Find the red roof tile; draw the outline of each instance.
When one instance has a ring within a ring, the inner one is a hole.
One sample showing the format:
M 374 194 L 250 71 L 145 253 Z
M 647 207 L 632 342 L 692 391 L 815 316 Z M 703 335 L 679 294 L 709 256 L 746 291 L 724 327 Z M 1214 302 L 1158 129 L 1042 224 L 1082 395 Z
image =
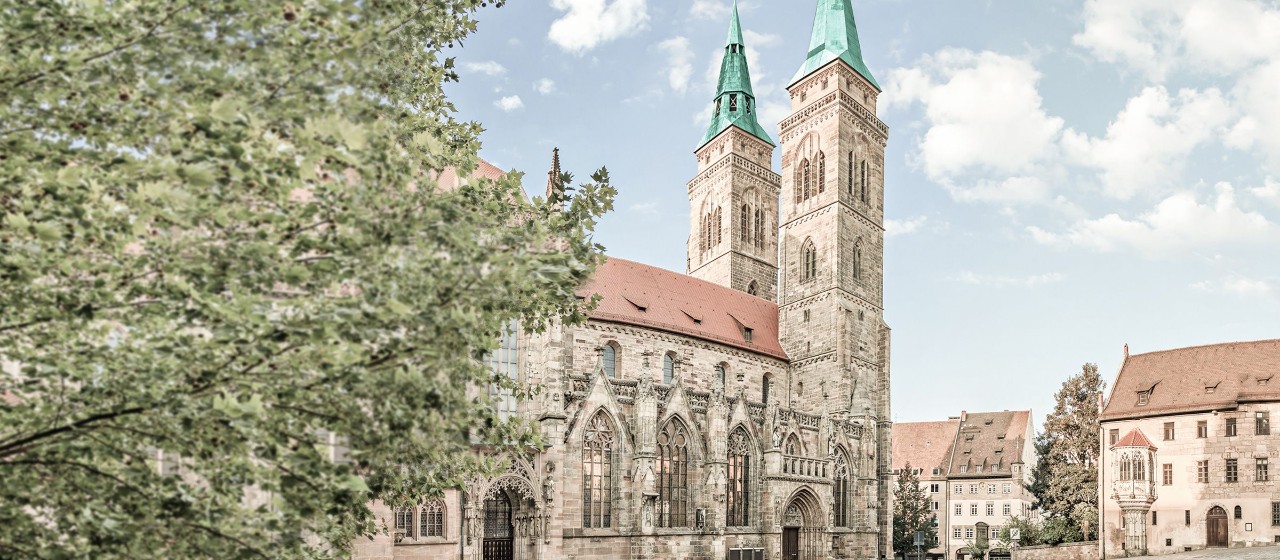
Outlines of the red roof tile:
M 924 478 L 932 477 L 932 468 L 943 468 L 942 475 L 946 474 L 948 458 L 960 424 L 958 419 L 935 422 L 897 423 L 892 426 L 892 468 L 898 470 L 909 464 L 914 468 L 922 469 Z
M 485 179 L 498 180 L 505 176 L 507 172 L 480 158 L 477 168 L 472 173 L 470 177 L 474 179 Z M 442 170 L 437 178 L 439 188 L 445 191 L 450 191 L 456 189 L 463 183 L 460 179 L 457 173 L 457 169 L 453 167 L 447 167 Z
M 1111 447 L 1145 447 L 1153 450 L 1157 449 L 1139 428 L 1134 428 L 1116 443 Z
M 1026 438 L 1031 415 L 1030 411 L 1004 411 L 1000 412 L 968 413 L 959 431 L 951 461 L 949 472 L 950 476 L 989 477 L 993 472 L 1003 475 L 1011 475 L 1010 465 L 1022 462 L 1024 446 L 1032 444 Z M 960 472 L 961 465 L 969 466 L 965 473 Z M 984 465 L 988 465 L 984 471 L 979 469 Z M 990 470 L 992 466 L 996 467 L 995 471 Z
M 785 360 L 788 359 L 778 339 L 778 307 L 774 302 L 675 272 L 622 259 L 609 257 L 597 270 L 593 277 L 578 290 L 578 295 L 585 298 L 597 293 L 603 298 L 590 316 L 594 320 L 613 322 L 661 330 L 723 344 Z M 745 329 L 750 329 L 751 341 L 747 342 Z
M 1280 401 L 1280 340 L 1216 344 L 1131 355 L 1126 358 L 1100 419 L 1107 420 L 1175 414 L 1198 411 L 1236 408 L 1240 402 Z M 1149 392 L 1145 404 L 1139 404 L 1139 393 Z

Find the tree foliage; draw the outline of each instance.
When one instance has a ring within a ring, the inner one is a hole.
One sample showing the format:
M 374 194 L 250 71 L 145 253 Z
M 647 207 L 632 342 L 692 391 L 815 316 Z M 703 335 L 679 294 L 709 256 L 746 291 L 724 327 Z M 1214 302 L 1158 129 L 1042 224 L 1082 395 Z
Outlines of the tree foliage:
M 916 531 L 924 531 L 925 550 L 937 542 L 937 529 L 934 524 L 935 516 L 931 508 L 931 501 L 921 484 L 911 465 L 907 463 L 901 468 L 894 493 L 893 518 L 893 551 L 904 554 L 913 554 L 916 549 L 914 542 Z
M 302 4 L 248 1 L 0 0 L 0 377 L 0 558 L 340 558 L 354 539 L 379 531 L 368 506 L 372 498 L 403 505 L 460 485 L 468 474 L 498 466 L 470 454 L 471 444 L 528 445 L 538 441 L 529 425 L 501 422 L 479 388 L 497 381 L 481 361 L 510 320 L 534 330 L 553 320 L 581 321 L 585 310 L 572 292 L 602 258 L 590 232 L 614 193 L 602 169 L 568 201 L 524 200 L 517 174 L 444 193 L 433 179 L 447 165 L 468 173 L 477 163 L 479 124 L 458 121 L 442 87 L 457 77 L 446 51 L 476 29 L 475 12 L 485 0 L 310 0 Z M 331 461 L 330 434 L 339 434 L 350 461 Z
M 1043 432 L 1037 437 L 1036 448 L 1041 457 L 1033 470 L 1033 481 L 1030 488 L 1037 498 L 1037 505 L 1049 518 L 1046 527 L 1055 522 L 1065 524 L 1060 531 L 1055 528 L 1055 538 L 1071 539 L 1088 538 L 1096 534 L 1096 521 L 1089 526 L 1089 535 L 1084 535 L 1082 519 L 1097 519 L 1096 503 L 1098 492 L 1097 467 L 1100 455 L 1099 430 L 1099 398 L 1105 386 L 1095 364 L 1085 364 L 1080 373 L 1067 379 L 1055 395 L 1056 403 L 1054 410 L 1047 417 Z

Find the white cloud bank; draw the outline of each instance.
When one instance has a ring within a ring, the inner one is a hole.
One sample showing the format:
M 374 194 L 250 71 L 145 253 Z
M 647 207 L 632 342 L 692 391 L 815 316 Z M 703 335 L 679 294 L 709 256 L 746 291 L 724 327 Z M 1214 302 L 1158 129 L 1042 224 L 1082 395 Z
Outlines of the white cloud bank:
M 890 219 L 885 220 L 886 237 L 893 237 L 912 234 L 917 232 L 926 225 L 928 220 L 927 216 L 919 216 L 914 218 L 900 220 Z
M 1059 273 L 1049 273 L 1019 277 L 983 274 L 970 271 L 963 271 L 954 277 L 954 280 L 964 284 L 993 287 L 1011 287 L 1032 288 L 1044 285 L 1058 283 L 1064 280 L 1065 276 Z
M 495 102 L 495 106 L 505 112 L 510 112 L 521 109 L 525 106 L 521 98 L 517 95 L 513 95 L 504 97 Z
M 485 61 L 483 62 L 468 62 L 463 64 L 463 68 L 468 71 L 482 74 L 494 77 L 502 76 L 507 72 L 506 68 L 496 61 Z
M 649 17 L 647 11 L 647 0 L 614 0 L 610 2 L 603 0 L 551 0 L 551 7 L 565 13 L 551 24 L 547 37 L 565 52 L 580 55 L 602 44 L 636 33 L 645 28 Z
M 534 82 L 533 87 L 536 92 L 543 95 L 548 95 L 556 91 L 556 84 L 552 79 L 544 78 Z
M 668 82 L 672 90 L 682 94 L 687 91 L 693 72 L 694 54 L 690 47 L 690 42 L 688 38 L 681 36 L 676 36 L 663 41 L 657 45 L 658 50 L 665 54 L 667 58 L 667 72 Z

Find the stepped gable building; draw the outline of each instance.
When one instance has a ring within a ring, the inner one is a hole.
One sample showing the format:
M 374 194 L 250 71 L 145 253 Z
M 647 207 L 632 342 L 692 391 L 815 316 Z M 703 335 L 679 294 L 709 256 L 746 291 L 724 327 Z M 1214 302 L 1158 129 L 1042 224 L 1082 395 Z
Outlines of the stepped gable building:
M 895 453 L 893 459 L 895 475 L 910 460 L 931 500 L 938 521 L 938 543 L 927 551 L 929 558 L 965 560 L 976 556 L 969 549 L 975 546 L 989 550 L 987 558 L 1010 558 L 1010 548 L 997 536 L 1011 516 L 1027 516 L 1035 500 L 1025 486 L 1030 483 L 1030 472 L 1037 459 L 1034 446 L 1034 427 L 1030 410 L 974 413 L 965 412 L 944 422 L 902 423 L 894 425 L 894 449 L 903 449 L 902 457 Z
M 1165 554 L 1214 547 L 1240 547 L 1280 542 L 1280 489 L 1276 481 L 1280 450 L 1270 421 L 1280 413 L 1280 339 L 1210 345 L 1130 355 L 1126 346 L 1126 357 L 1101 413 L 1102 454 L 1100 483 L 1101 545 L 1106 556 Z
M 547 447 L 503 456 L 511 468 L 496 478 L 471 480 L 466 488 L 407 511 L 381 510 L 395 536 L 359 544 L 355 557 L 489 560 L 596 559 L 878 559 L 891 557 L 889 331 L 883 319 L 884 157 L 888 128 L 875 115 L 879 87 L 862 59 L 850 0 L 819 0 L 808 56 L 789 85 L 793 114 L 781 123 L 775 140 L 759 123 L 737 8 L 732 13 L 709 130 L 696 145 L 697 172 L 688 185 L 691 214 L 687 275 L 610 257 L 578 292 L 581 298 L 602 297 L 586 324 L 527 334 L 514 325 L 491 360 L 494 370 L 540 388 L 540 394 L 525 402 L 494 394 L 500 412 L 536 421 Z M 781 173 L 771 168 L 775 149 L 781 151 Z

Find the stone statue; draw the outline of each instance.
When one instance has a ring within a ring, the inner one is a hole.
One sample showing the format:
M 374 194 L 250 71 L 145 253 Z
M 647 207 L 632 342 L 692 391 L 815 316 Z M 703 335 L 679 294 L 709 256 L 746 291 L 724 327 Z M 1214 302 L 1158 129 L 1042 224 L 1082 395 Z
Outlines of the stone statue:
M 551 475 L 547 475 L 544 479 L 543 484 L 543 498 L 546 503 L 551 503 L 554 501 L 555 489 L 555 483 Z
M 828 457 L 833 457 L 836 455 L 837 445 L 837 439 L 833 431 L 830 435 L 828 441 Z
M 780 429 L 776 426 L 774 426 L 772 434 L 772 438 L 773 448 L 777 449 L 782 446 L 782 441 L 783 435 Z

